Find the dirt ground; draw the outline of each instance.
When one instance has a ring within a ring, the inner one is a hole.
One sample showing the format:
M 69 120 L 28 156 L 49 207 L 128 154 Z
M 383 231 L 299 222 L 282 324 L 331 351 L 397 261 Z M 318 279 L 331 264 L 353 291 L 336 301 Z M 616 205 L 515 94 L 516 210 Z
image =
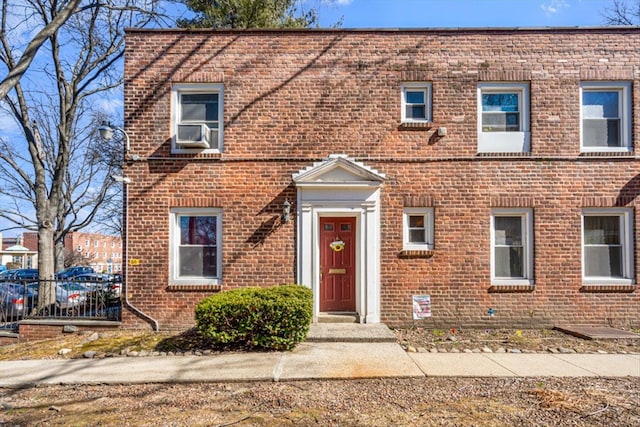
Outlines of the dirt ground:
M 370 380 L 184 384 L 49 386 L 20 389 L 0 389 L 0 426 L 323 426 L 503 426 L 508 425 L 557 426 L 640 426 L 640 378 L 441 378 L 431 377 L 422 379 L 374 379 Z M 639 340 L 587 341 L 550 330 L 428 330 L 415 328 L 394 331 L 399 342 L 409 351 L 502 351 L 560 351 L 627 353 L 640 352 Z M 205 343 L 196 335 L 189 332 L 181 335 L 164 335 L 144 333 L 95 334 L 91 333 L 69 335 L 58 339 L 0 347 L 0 360 L 44 358 L 81 357 L 88 351 L 97 351 L 97 357 L 155 355 L 185 352 L 200 354 Z M 58 354 L 64 348 L 70 350 L 65 356 Z
M 55 386 L 13 390 L 0 388 L 0 426 L 309 426 L 412 426 L 495 426 L 518 425 L 545 426 L 635 426 L 640 425 L 640 382 L 636 379 L 568 378 L 427 378 L 371 380 L 193 384 L 189 385 L 153 384 L 129 386 Z

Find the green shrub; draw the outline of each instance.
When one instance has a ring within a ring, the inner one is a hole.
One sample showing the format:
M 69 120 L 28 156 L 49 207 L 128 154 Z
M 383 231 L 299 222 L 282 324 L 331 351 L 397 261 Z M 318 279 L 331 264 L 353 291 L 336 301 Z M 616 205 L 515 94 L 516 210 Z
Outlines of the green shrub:
M 199 302 L 195 309 L 196 326 L 200 333 L 217 345 L 231 345 L 274 350 L 289 350 L 304 339 L 308 333 L 313 311 L 312 290 L 299 285 L 282 285 L 269 288 L 242 288 L 223 292 L 209 297 Z

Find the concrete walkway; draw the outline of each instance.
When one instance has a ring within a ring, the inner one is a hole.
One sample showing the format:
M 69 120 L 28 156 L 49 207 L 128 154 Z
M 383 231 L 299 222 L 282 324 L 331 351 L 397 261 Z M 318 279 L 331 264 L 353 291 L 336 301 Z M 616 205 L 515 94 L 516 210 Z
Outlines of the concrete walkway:
M 239 381 L 277 381 L 327 379 L 399 378 L 437 376 L 490 377 L 556 376 L 565 377 L 640 377 L 640 354 L 591 354 L 427 353 L 406 353 L 396 342 L 391 342 L 385 326 L 376 334 L 373 326 L 362 325 L 368 330 L 358 329 L 357 333 L 371 334 L 370 339 L 378 337 L 377 342 L 334 342 L 339 339 L 347 340 L 351 334 L 337 326 L 321 326 L 310 333 L 310 339 L 289 352 L 255 353 L 228 353 L 206 356 L 124 357 L 99 359 L 37 360 L 0 362 L 0 387 L 23 387 L 38 384 L 124 384 L 173 382 L 178 383 Z

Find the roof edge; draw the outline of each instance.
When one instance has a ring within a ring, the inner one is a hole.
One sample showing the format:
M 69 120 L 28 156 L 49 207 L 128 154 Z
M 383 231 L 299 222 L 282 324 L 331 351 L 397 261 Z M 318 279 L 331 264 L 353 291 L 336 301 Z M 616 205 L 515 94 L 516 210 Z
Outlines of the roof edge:
M 572 27 L 444 27 L 422 28 L 306 28 L 299 29 L 287 28 L 235 29 L 209 29 L 197 28 L 193 29 L 179 28 L 125 28 L 126 33 L 187 33 L 248 34 L 258 34 L 263 33 L 267 34 L 280 33 L 307 33 L 311 34 L 324 33 L 443 33 L 476 33 L 480 32 L 493 33 L 516 32 L 615 32 L 640 31 L 640 26 L 576 26 Z

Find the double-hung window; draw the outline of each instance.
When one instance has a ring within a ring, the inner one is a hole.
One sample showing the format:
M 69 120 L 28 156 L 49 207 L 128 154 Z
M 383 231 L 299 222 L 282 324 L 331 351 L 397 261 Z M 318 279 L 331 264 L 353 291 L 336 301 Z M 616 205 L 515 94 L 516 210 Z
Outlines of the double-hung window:
M 206 208 L 189 209 L 185 208 L 171 210 L 171 255 L 170 264 L 172 283 L 209 284 L 217 284 L 221 276 L 221 258 L 222 214 L 220 209 Z
M 583 82 L 580 87 L 581 117 L 581 131 L 582 151 L 631 151 L 631 119 L 630 84 L 625 82 Z
M 433 230 L 434 226 L 434 212 L 433 208 L 404 208 L 403 215 L 403 250 L 434 250 L 434 234 Z
M 223 86 L 219 84 L 179 84 L 173 86 L 172 97 L 172 113 L 173 139 L 172 152 L 193 152 L 194 150 L 214 153 L 222 151 L 223 129 Z
M 529 111 L 529 85 L 524 83 L 483 83 L 478 85 L 478 152 L 530 152 Z
M 401 119 L 402 123 L 426 123 L 431 122 L 431 83 L 419 82 L 421 83 L 403 83 L 401 90 Z
M 584 208 L 582 214 L 582 223 L 583 283 L 588 284 L 633 284 L 633 251 L 632 210 L 625 208 L 600 209 L 596 208 Z
M 492 209 L 491 216 L 491 278 L 492 284 L 524 284 L 529 285 L 533 284 L 533 226 L 531 209 L 501 209 Z

